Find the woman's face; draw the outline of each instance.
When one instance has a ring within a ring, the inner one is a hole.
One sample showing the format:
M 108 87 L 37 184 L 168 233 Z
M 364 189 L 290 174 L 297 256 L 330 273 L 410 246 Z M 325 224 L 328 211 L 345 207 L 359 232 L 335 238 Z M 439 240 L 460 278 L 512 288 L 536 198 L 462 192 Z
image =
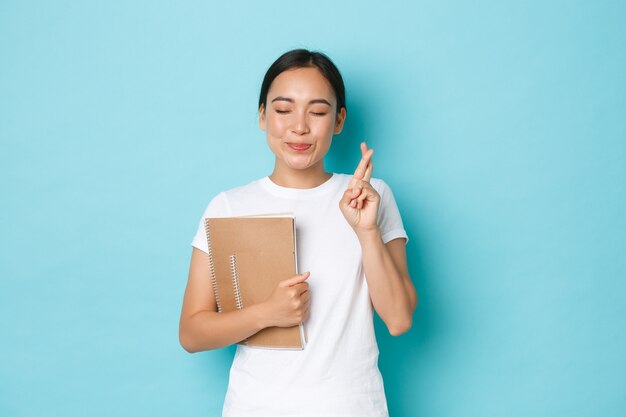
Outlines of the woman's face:
M 317 68 L 306 67 L 288 70 L 281 73 L 273 81 L 268 92 L 266 110 L 261 105 L 259 120 L 261 129 L 265 131 L 269 147 L 276 156 L 276 165 L 281 164 L 292 169 L 302 170 L 323 166 L 323 159 L 330 147 L 333 135 L 341 132 L 346 113 L 344 107 L 337 115 L 335 94 L 330 84 Z

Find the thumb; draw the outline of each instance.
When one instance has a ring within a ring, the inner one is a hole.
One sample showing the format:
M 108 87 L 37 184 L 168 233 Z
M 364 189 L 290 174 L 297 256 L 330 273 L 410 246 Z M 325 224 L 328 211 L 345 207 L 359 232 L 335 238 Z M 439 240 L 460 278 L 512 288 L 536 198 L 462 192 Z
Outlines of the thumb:
M 306 273 L 296 275 L 290 278 L 279 282 L 279 286 L 284 287 L 292 286 L 305 281 L 310 275 L 310 272 L 304 272 Z
M 351 200 L 355 198 L 360 194 L 360 190 L 352 188 L 348 188 L 344 193 L 340 201 L 340 205 L 344 205 L 347 206 Z

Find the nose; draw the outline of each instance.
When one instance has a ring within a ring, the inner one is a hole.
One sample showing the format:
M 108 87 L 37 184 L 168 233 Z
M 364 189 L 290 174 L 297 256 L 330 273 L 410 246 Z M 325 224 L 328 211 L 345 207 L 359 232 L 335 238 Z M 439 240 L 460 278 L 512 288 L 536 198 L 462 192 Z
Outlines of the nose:
M 292 129 L 293 133 L 300 135 L 307 133 L 309 129 L 306 117 L 306 114 L 299 112 L 294 115 L 294 121 L 293 119 Z

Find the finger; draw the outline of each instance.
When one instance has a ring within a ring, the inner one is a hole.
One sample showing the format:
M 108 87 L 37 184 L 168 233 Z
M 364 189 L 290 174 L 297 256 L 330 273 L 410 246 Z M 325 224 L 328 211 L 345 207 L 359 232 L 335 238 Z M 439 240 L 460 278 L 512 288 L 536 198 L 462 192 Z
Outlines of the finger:
M 304 293 L 308 291 L 308 285 L 304 285 L 307 283 L 300 283 L 292 286 L 293 289 L 295 289 L 296 293 L 297 296 L 301 296 Z
M 308 291 L 309 287 L 309 286 L 308 282 L 303 282 L 296 284 L 294 287 L 298 288 L 300 294 L 304 293 L 304 292 Z
M 345 191 L 340 201 L 340 206 L 345 206 L 350 205 L 352 201 L 358 194 L 355 194 L 353 188 L 349 187 Z
M 367 197 L 367 193 L 363 193 L 357 200 L 357 208 L 360 209 L 363 207 L 364 203 L 364 201 Z
M 285 280 L 283 280 L 279 282 L 279 286 L 283 287 L 292 286 L 300 283 L 303 282 L 310 276 L 310 272 L 305 272 L 305 273 L 297 275 Z
M 361 184 L 362 188 L 361 187 L 361 192 L 359 195 L 359 197 L 370 194 L 375 191 L 375 190 L 371 184 L 370 183 L 363 180 L 360 184 Z
M 363 182 L 364 187 L 363 188 L 361 194 L 356 198 L 355 199 L 357 202 L 357 209 L 361 209 L 365 203 L 364 203 L 375 191 L 372 186 L 368 183 L 367 182 Z
M 364 175 L 373 153 L 373 150 L 370 149 L 363 155 L 361 160 L 358 165 L 353 176 L 357 179 L 363 179 Z
M 352 187 L 352 199 L 356 198 L 357 197 L 362 193 L 364 185 L 362 181 L 357 179 L 357 180 L 354 181 L 354 185 Z
M 352 183 L 344 193 L 342 200 L 342 203 L 352 205 L 353 200 L 360 196 L 362 192 L 364 185 L 361 180 L 353 179 Z
M 362 209 L 365 203 L 364 202 L 367 198 L 368 194 L 369 193 L 365 192 L 357 199 L 357 207 L 358 209 Z
M 370 149 L 364 154 L 363 155 L 354 173 L 353 178 L 358 179 L 362 179 L 365 173 L 368 164 L 371 157 L 374 151 Z
M 364 185 L 362 181 L 360 180 L 355 180 L 356 184 L 352 190 L 351 196 L 350 203 L 349 202 L 350 207 L 356 208 L 358 200 L 358 199 L 363 193 L 363 189 Z
M 370 159 L 370 161 L 367 167 L 364 175 L 363 180 L 368 182 L 370 181 L 373 169 L 373 160 Z

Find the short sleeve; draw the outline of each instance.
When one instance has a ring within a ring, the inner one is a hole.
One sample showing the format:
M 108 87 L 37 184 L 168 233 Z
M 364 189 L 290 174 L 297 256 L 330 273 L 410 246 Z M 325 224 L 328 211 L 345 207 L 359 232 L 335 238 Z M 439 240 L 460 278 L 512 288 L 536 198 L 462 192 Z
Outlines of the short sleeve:
M 225 193 L 221 192 L 212 199 L 209 203 L 200 219 L 196 233 L 191 244 L 195 247 L 205 252 L 208 252 L 208 246 L 206 238 L 206 234 L 204 224 L 204 219 L 208 217 L 225 217 L 229 216 L 230 211 L 227 199 Z
M 377 223 L 381 232 L 381 238 L 385 244 L 390 241 L 397 238 L 406 238 L 405 244 L 408 243 L 408 236 L 404 228 L 402 219 L 391 188 L 381 179 L 376 180 L 372 178 L 371 182 L 380 195 L 380 203 L 378 212 Z M 379 186 L 375 186 L 377 182 Z

